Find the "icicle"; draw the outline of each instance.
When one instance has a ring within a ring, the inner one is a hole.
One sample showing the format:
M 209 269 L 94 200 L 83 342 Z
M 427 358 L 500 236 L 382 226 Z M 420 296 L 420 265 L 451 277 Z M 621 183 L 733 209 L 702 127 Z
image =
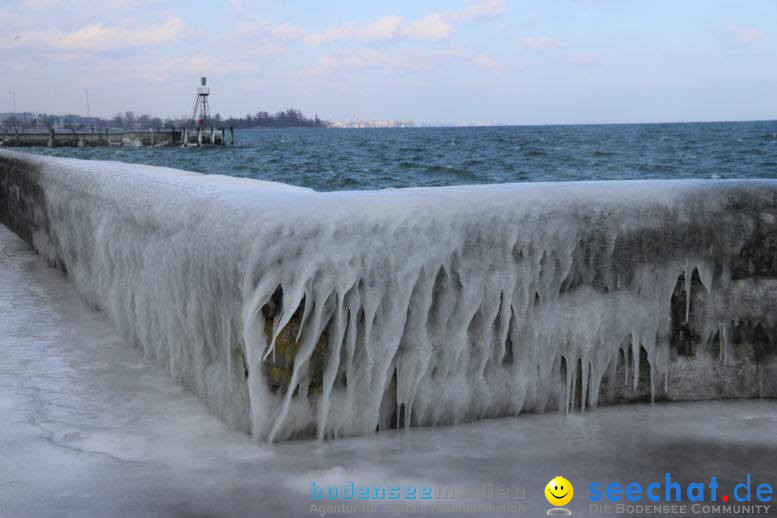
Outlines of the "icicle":
M 724 289 L 728 289 L 731 284 L 731 266 L 730 261 L 732 260 L 728 257 L 725 257 L 722 261 L 721 284 Z
M 632 341 L 631 346 L 633 362 L 633 390 L 637 390 L 638 388 L 640 372 L 640 354 L 641 340 L 639 332 L 632 332 Z
M 567 383 L 566 392 L 565 413 L 570 413 L 574 407 L 574 391 L 576 383 L 576 362 L 570 362 L 568 357 L 566 362 L 567 370 Z
M 670 362 L 670 358 L 671 354 L 669 348 L 669 343 L 662 345 L 664 361 L 663 377 L 664 381 L 664 394 L 666 395 L 669 390 L 669 384 Z
M 628 353 L 631 348 L 631 343 L 629 343 L 628 348 L 624 347 L 620 349 L 623 353 L 624 357 L 624 386 L 629 386 L 629 374 L 632 366 L 629 360 L 629 355 Z
M 589 364 L 588 360 L 584 356 L 582 363 L 582 367 L 581 372 L 582 376 L 581 393 L 581 412 L 584 413 L 585 411 L 589 381 Z
M 613 351 L 611 358 L 607 367 L 605 375 L 609 383 L 615 383 L 617 374 L 617 367 L 619 360 L 620 353 L 620 349 L 616 347 Z
M 327 359 L 327 365 L 323 374 L 322 393 L 318 410 L 317 436 L 320 440 L 325 438 L 328 417 L 331 401 L 331 395 L 339 366 L 340 357 L 345 331 L 344 321 L 345 319 L 343 303 L 343 295 L 337 294 L 337 306 L 334 313 L 334 318 L 331 324 L 328 345 L 329 355 Z
M 703 261 L 696 265 L 696 269 L 699 275 L 700 280 L 706 291 L 708 293 L 712 292 L 713 272 L 713 265 L 706 261 Z
M 311 321 L 307 323 L 305 338 L 303 343 L 295 359 L 294 369 L 281 406 L 277 416 L 268 436 L 268 440 L 272 442 L 281 429 L 288 414 L 294 392 L 297 388 L 303 375 L 307 372 L 308 363 L 322 330 L 323 315 L 327 305 L 325 301 L 324 303 L 313 304 Z
M 688 323 L 690 315 L 691 297 L 691 291 L 692 271 L 691 266 L 686 265 L 684 272 L 685 298 L 685 323 Z
M 602 378 L 599 374 L 599 370 L 594 362 L 590 366 L 590 375 L 589 400 L 589 404 L 590 408 L 595 409 L 598 407 L 599 393 Z
M 651 362 L 650 367 L 650 389 L 651 403 L 655 403 L 655 378 L 656 374 L 655 369 L 653 364 Z

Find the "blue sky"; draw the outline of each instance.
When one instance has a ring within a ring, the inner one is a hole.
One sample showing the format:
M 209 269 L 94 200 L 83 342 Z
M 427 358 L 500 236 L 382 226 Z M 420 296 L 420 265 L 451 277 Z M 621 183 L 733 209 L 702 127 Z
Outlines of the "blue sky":
M 123 110 L 172 116 L 189 113 L 199 75 L 207 75 L 213 91 L 212 110 L 230 116 L 295 107 L 328 119 L 407 119 L 430 123 L 502 123 L 523 124 L 777 119 L 777 0 L 717 1 L 548 0 L 544 1 L 481 0 L 278 2 L 253 1 L 71 0 L 4 0 L 0 5 L 0 81 L 4 91 L 0 111 L 11 111 L 11 91 L 15 91 L 18 110 L 85 113 L 85 89 L 89 89 L 92 112 L 106 117 Z

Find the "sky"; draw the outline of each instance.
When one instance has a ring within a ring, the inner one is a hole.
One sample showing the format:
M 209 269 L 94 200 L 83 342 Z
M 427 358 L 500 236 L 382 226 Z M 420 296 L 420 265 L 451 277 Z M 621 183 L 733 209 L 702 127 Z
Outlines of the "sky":
M 777 0 L 474 0 L 312 1 L 14 0 L 0 0 L 0 112 L 12 111 L 14 91 L 18 111 L 87 114 L 86 89 L 92 114 L 107 117 L 126 110 L 163 116 L 190 115 L 200 75 L 206 75 L 213 92 L 210 101 L 213 113 L 240 116 L 262 110 L 273 112 L 291 107 L 325 119 L 398 119 L 434 124 L 553 124 L 777 119 Z

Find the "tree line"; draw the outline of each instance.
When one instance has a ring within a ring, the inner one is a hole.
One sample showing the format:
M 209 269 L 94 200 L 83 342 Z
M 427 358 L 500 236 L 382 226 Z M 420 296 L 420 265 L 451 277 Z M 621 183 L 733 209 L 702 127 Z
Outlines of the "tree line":
M 65 129 L 86 129 L 84 128 L 139 130 L 175 127 L 193 127 L 196 123 L 188 118 L 162 118 L 147 114 L 137 115 L 133 111 L 122 112 L 109 119 L 96 117 L 85 117 L 77 115 L 23 114 L 16 114 L 7 118 L 2 122 L 5 128 L 36 129 L 60 128 Z M 206 122 L 206 126 L 244 128 L 275 127 L 309 127 L 316 128 L 327 127 L 329 123 L 320 119 L 316 115 L 312 118 L 307 118 L 299 109 L 288 109 L 274 114 L 264 111 L 248 114 L 241 118 L 232 117 L 224 118 L 219 114 L 215 114 Z
M 238 128 L 273 127 L 326 127 L 328 124 L 320 119 L 315 115 L 312 119 L 305 117 L 300 110 L 292 109 L 288 109 L 285 111 L 280 111 L 274 114 L 264 111 L 260 111 L 253 115 L 249 114 L 242 118 L 231 118 L 224 119 L 220 125 Z M 220 115 L 217 114 L 214 119 L 221 121 Z

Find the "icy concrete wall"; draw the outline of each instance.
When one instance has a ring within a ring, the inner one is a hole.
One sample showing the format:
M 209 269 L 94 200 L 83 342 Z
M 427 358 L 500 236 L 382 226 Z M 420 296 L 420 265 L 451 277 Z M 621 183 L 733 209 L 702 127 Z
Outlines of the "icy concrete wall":
M 146 352 L 232 425 L 269 440 L 308 435 L 331 437 L 370 433 L 379 428 L 446 424 L 523 412 L 584 410 L 605 402 L 777 396 L 774 311 L 777 299 L 777 181 L 649 181 L 524 184 L 328 193 L 265 182 L 120 163 L 59 159 L 0 151 L 0 219 L 70 276 L 86 297 Z

